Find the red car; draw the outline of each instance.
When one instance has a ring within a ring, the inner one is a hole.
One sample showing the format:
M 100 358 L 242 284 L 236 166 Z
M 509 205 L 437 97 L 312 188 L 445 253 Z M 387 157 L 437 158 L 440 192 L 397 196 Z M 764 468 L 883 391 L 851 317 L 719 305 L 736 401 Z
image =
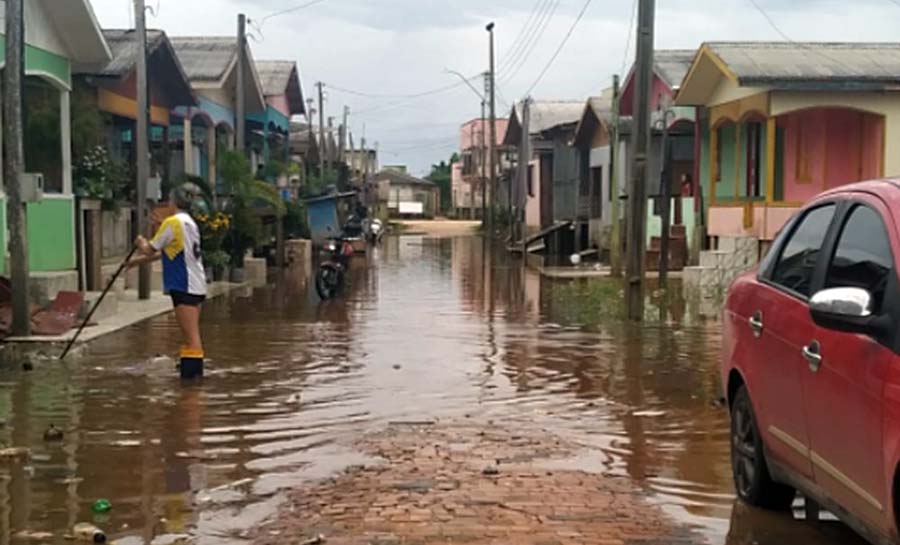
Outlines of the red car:
M 900 180 L 884 180 L 845 186 L 816 197 L 788 222 L 757 269 L 738 278 L 730 288 L 724 310 L 724 342 L 721 370 L 731 417 L 732 468 L 738 496 L 754 506 L 788 509 L 797 491 L 821 504 L 873 543 L 897 543 L 900 508 L 900 286 Z

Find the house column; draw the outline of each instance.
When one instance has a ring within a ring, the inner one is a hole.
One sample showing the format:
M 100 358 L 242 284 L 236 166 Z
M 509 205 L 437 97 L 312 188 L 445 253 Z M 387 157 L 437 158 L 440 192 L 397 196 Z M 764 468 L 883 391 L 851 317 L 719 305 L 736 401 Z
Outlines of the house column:
M 734 174 L 734 200 L 740 200 L 741 164 L 742 156 L 741 152 L 742 136 L 742 132 L 743 124 L 738 122 L 739 123 L 735 123 L 735 138 L 734 151 L 735 155 Z
M 187 175 L 194 175 L 193 147 L 192 134 L 192 126 L 191 113 L 189 109 L 188 115 L 184 118 L 183 125 L 184 129 L 183 134 L 184 162 L 184 170 Z
M 767 153 L 766 160 L 766 203 L 773 203 L 775 199 L 776 156 L 776 144 L 777 126 L 775 117 L 771 117 L 767 119 L 766 146 Z
M 217 171 L 216 167 L 217 157 L 216 159 L 217 149 L 217 131 L 215 125 L 207 128 L 207 134 L 208 176 L 208 182 L 215 196 L 216 190 Z
M 709 204 L 714 204 L 716 199 L 717 189 L 717 184 L 719 180 L 719 150 L 718 145 L 719 133 L 718 128 L 713 126 L 710 131 L 710 166 L 709 170 L 710 176 L 710 193 L 708 199 Z
M 69 90 L 62 90 L 60 93 L 60 119 L 61 141 L 62 187 L 62 193 L 65 195 L 71 195 L 73 191 L 72 165 L 71 118 L 71 103 Z

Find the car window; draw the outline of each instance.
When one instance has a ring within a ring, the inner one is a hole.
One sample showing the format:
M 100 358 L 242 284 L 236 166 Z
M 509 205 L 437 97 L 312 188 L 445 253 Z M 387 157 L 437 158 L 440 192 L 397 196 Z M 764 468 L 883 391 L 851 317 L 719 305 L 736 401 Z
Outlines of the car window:
M 874 306 L 878 310 L 883 299 L 888 279 L 894 268 L 889 238 L 883 220 L 878 212 L 867 206 L 860 205 L 852 210 L 842 229 L 826 278 L 826 287 L 860 287 L 872 293 Z
M 835 204 L 829 204 L 811 210 L 800 220 L 788 239 L 781 252 L 770 281 L 806 297 L 810 296 L 811 285 L 818 256 L 836 209 Z

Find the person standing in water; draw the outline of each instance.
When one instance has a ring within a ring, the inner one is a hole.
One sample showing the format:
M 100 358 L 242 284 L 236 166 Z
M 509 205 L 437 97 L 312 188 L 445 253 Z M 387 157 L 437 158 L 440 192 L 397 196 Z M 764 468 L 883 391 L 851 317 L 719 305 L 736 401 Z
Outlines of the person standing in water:
M 171 191 L 169 200 L 176 212 L 164 220 L 154 237 L 149 241 L 139 234 L 135 242 L 140 256 L 132 259 L 128 265 L 132 267 L 162 259 L 164 292 L 170 296 L 173 302 L 175 314 L 184 342 L 180 352 L 182 379 L 202 378 L 204 354 L 199 325 L 202 304 L 205 300 L 207 292 L 206 278 L 202 259 L 200 230 L 189 213 L 195 196 L 188 187 L 180 186 Z

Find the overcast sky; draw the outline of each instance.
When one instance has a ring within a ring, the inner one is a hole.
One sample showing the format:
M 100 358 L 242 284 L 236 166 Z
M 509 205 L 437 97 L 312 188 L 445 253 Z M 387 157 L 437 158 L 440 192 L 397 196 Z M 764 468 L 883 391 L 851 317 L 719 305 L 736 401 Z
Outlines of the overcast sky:
M 339 119 L 345 105 L 351 108 L 351 130 L 357 146 L 364 132 L 368 144 L 378 143 L 383 164 L 407 164 L 415 174 L 426 174 L 430 164 L 447 159 L 458 146 L 458 125 L 480 114 L 480 101 L 470 88 L 461 85 L 450 90 L 414 98 L 399 98 L 453 85 L 460 81 L 445 69 L 472 75 L 486 70 L 488 62 L 486 22 L 495 21 L 498 58 L 498 116 L 507 116 L 511 102 L 521 99 L 545 67 L 585 4 L 583 0 L 326 0 L 304 9 L 264 20 L 267 15 L 306 3 L 310 0 L 146 0 L 156 13 L 148 16 L 148 26 L 163 29 L 171 35 L 230 35 L 236 32 L 236 14 L 243 11 L 262 28 L 253 31 L 252 50 L 256 59 L 289 59 L 298 61 L 305 95 L 314 96 L 316 81 L 326 82 L 326 113 Z M 634 0 L 593 0 L 565 48 L 530 95 L 540 99 L 584 99 L 608 86 L 613 73 L 621 72 L 628 45 L 626 72 L 634 57 L 634 35 L 628 40 Z M 754 0 L 791 40 L 867 41 L 897 41 L 900 22 L 900 0 Z M 695 48 L 706 40 L 779 40 L 783 39 L 750 0 L 657 0 L 656 48 Z M 131 0 L 91 0 L 102 26 L 121 29 L 132 25 Z M 339 89 L 377 96 L 360 96 Z

